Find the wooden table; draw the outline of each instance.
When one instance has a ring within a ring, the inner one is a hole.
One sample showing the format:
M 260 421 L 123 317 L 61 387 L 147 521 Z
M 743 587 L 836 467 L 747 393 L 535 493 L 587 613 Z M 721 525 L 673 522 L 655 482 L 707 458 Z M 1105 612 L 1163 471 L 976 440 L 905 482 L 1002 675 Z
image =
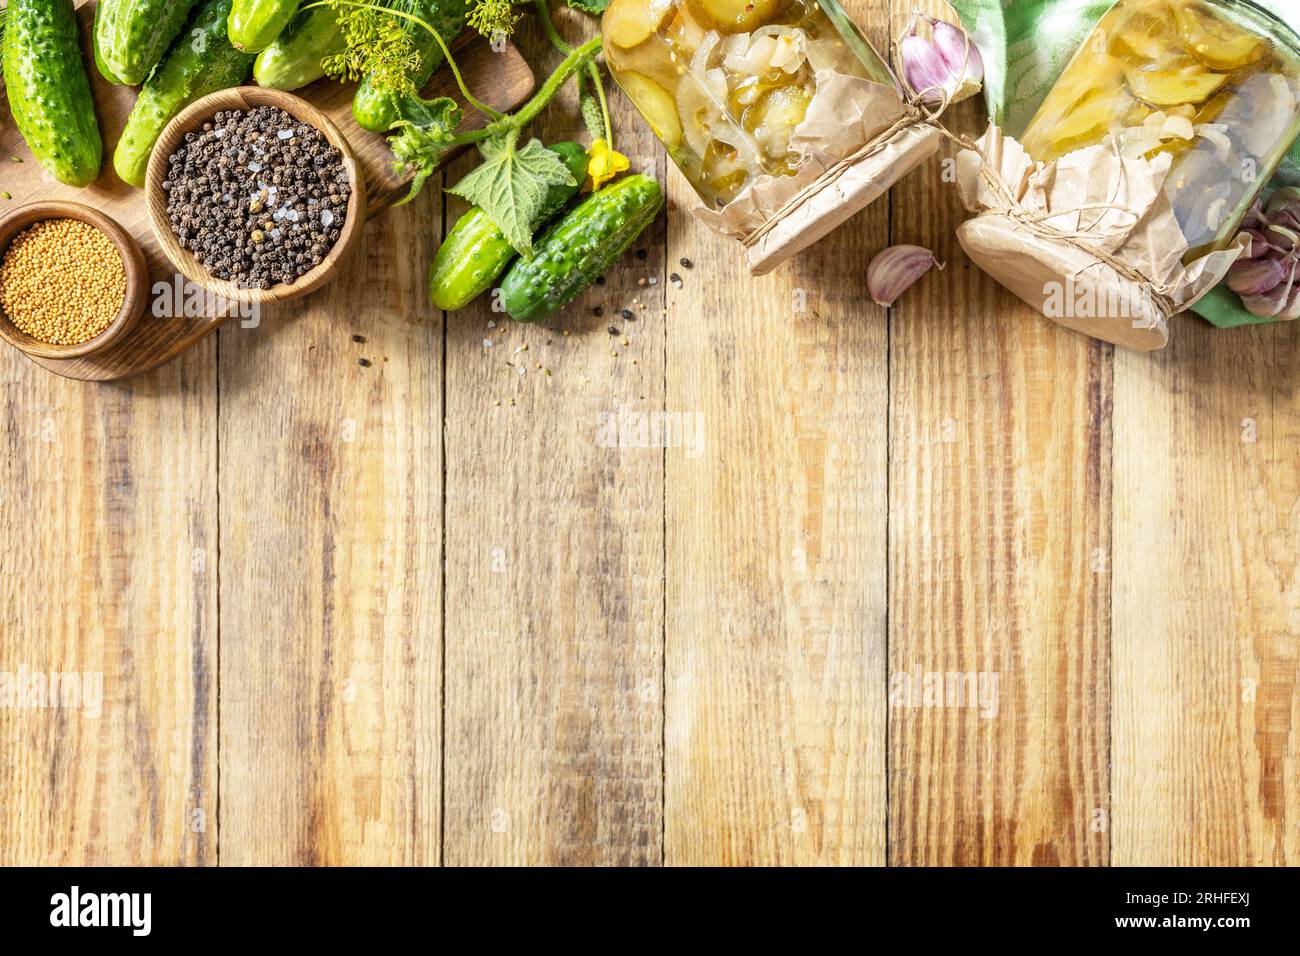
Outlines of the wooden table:
M 964 260 L 952 233 L 963 212 L 937 160 L 808 254 L 761 280 L 747 277 L 736 249 L 692 222 L 688 188 L 619 96 L 620 143 L 639 169 L 652 165 L 678 204 L 623 263 L 550 329 L 509 324 L 484 305 L 448 317 L 431 311 L 422 286 L 431 251 L 462 207 L 437 191 L 372 223 L 351 271 L 328 290 L 245 329 L 233 323 L 158 373 L 111 387 L 63 381 L 4 351 L 0 531 L 0 671 L 102 672 L 103 710 L 0 708 L 0 863 L 1277 864 L 1300 863 L 1300 331 L 1294 324 L 1224 332 L 1181 318 L 1166 352 L 1135 355 L 1061 331 L 1031 314 Z M 932 246 L 947 263 L 889 312 L 871 305 L 862 279 L 871 256 L 892 241 Z M 880 46 L 905 23 L 912 1 L 855 2 L 854 13 Z M 983 675 L 984 702 L 923 696 Z M 655 414 L 676 427 L 670 448 L 637 430 Z M 572 110 L 558 109 L 540 136 L 573 134 Z M 622 409 L 624 440 L 600 429 Z

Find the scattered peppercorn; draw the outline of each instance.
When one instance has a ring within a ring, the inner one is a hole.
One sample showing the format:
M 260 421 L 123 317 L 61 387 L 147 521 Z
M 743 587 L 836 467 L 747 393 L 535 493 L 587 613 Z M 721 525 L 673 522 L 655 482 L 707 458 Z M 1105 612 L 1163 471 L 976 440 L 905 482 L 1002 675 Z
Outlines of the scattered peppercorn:
M 603 307 L 599 306 L 595 306 L 592 311 L 594 316 L 599 317 L 603 316 Z
M 682 257 L 679 261 L 680 266 L 686 269 L 691 269 L 693 265 L 692 261 L 686 257 Z
M 357 358 L 357 364 L 362 367 L 370 367 L 371 363 L 368 359 L 364 358 Z
M 607 329 L 608 335 L 615 336 L 619 335 L 619 331 L 615 326 L 611 326 Z
M 633 313 L 628 309 L 623 309 L 620 314 L 625 320 L 629 320 L 633 318 Z
M 601 286 L 605 285 L 606 281 L 604 276 L 599 276 L 595 281 L 595 285 Z
M 645 260 L 648 254 L 646 249 L 642 248 L 635 251 L 637 252 L 635 253 L 637 260 Z
M 354 334 L 351 336 L 351 340 L 356 343 L 365 343 L 366 340 L 364 336 L 359 334 Z
M 683 284 L 680 275 L 675 272 L 670 275 L 670 282 L 677 288 L 681 288 Z
M 41 220 L 19 233 L 10 244 L 0 265 L 0 307 L 18 329 L 47 344 L 70 345 L 88 341 L 106 330 L 120 313 L 126 294 L 126 278 L 123 260 L 109 237 L 90 224 L 70 219 Z
M 170 225 L 182 248 L 190 250 L 213 276 L 247 287 L 266 289 L 277 283 L 291 284 L 321 262 L 337 241 L 346 218 L 351 188 L 341 155 L 318 129 L 299 121 L 278 107 L 260 106 L 250 110 L 218 111 L 201 131 L 188 133 L 170 158 L 167 177 L 163 183 Z

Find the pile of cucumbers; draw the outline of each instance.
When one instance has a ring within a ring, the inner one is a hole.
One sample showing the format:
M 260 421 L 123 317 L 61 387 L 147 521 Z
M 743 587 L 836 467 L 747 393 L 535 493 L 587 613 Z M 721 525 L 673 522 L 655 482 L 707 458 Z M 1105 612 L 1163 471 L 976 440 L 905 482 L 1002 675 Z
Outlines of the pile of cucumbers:
M 333 10 L 323 6 L 300 11 L 301 0 L 99 0 L 95 11 L 93 43 L 95 66 L 108 82 L 141 87 L 113 155 L 114 170 L 125 182 L 142 187 L 150 153 L 164 126 L 187 105 L 206 94 L 244 83 L 251 72 L 261 86 L 294 90 L 324 76 L 321 60 L 343 50 L 344 42 Z M 1 52 L 8 97 L 15 122 L 34 156 L 60 181 L 79 187 L 98 178 L 104 144 L 94 109 L 73 0 L 10 0 Z M 469 0 L 397 0 L 394 5 L 428 21 L 449 44 L 465 26 Z M 399 119 L 399 104 L 364 79 L 354 96 L 353 111 L 359 124 L 370 131 L 385 132 Z M 421 59 L 414 82 L 421 87 L 444 58 L 432 35 L 406 21 Z
M 531 258 L 518 257 L 499 227 L 479 207 L 473 207 L 456 222 L 436 253 L 429 272 L 429 295 L 435 307 L 448 311 L 459 310 L 493 287 L 501 275 L 499 306 L 516 321 L 535 322 L 545 319 L 572 300 L 619 258 L 654 219 L 663 204 L 662 190 L 654 179 L 634 173 L 594 193 L 548 227 L 535 243 Z M 560 142 L 549 147 L 563 161 L 576 181 L 571 185 L 552 185 L 537 220 L 533 224 L 535 233 L 557 215 L 576 194 L 585 174 L 588 153 L 576 142 Z

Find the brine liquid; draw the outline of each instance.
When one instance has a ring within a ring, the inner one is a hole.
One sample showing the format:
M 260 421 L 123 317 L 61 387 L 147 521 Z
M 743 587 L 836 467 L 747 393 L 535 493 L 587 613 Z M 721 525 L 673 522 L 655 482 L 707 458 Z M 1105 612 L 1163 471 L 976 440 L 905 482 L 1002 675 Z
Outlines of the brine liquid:
M 1256 9 L 1226 0 L 1125 0 L 1107 13 L 1054 87 L 1025 134 L 1022 143 L 1033 158 L 1047 163 L 1078 149 L 1111 141 L 1126 155 L 1152 158 L 1167 152 L 1174 161 L 1164 188 L 1189 247 L 1188 262 L 1228 244 L 1262 184 L 1271 176 L 1300 129 L 1300 53 L 1277 38 L 1282 28 Z
M 797 167 L 797 154 L 790 146 L 791 133 L 803 120 L 816 91 L 815 72 L 824 68 L 893 85 L 893 77 L 837 6 L 829 5 L 846 33 L 842 35 L 816 0 L 612 0 L 602 20 L 604 51 L 613 76 L 667 147 L 668 151 L 706 203 L 716 208 L 726 205 L 757 175 L 791 175 Z

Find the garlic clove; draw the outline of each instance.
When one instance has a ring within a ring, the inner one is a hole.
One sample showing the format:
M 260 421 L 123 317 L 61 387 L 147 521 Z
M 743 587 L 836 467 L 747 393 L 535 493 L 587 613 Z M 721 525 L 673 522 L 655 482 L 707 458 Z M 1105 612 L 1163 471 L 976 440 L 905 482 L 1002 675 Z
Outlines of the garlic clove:
M 1247 310 L 1258 317 L 1269 318 L 1279 317 L 1287 307 L 1293 294 L 1294 281 L 1296 276 L 1296 264 L 1292 263 L 1289 275 L 1272 290 L 1260 295 L 1242 295 L 1242 301 Z
M 936 105 L 943 100 L 942 92 L 954 81 L 952 72 L 943 61 L 933 44 L 914 34 L 904 38 L 901 47 L 904 76 L 911 89 L 927 104 Z
M 1249 238 L 1250 244 L 1243 253 L 1242 260 L 1248 260 L 1259 259 L 1275 249 L 1263 232 L 1252 228 L 1242 229 L 1241 234 Z
M 943 269 L 931 251 L 922 247 L 904 244 L 890 247 L 878 254 L 869 265 L 867 273 L 867 285 L 872 298 L 878 305 L 889 307 L 935 265 Z
M 977 93 L 981 88 L 984 75 L 983 59 L 974 43 L 969 42 L 965 33 L 952 24 L 931 18 L 932 39 L 927 40 L 916 34 L 914 26 L 912 33 L 903 39 L 900 52 L 905 80 L 927 106 L 942 105 L 946 97 L 948 103 L 957 103 Z
M 1286 270 L 1281 260 L 1274 258 L 1238 261 L 1229 270 L 1226 282 L 1229 288 L 1242 297 L 1253 296 L 1261 296 L 1276 290 L 1286 276 Z
M 978 47 L 963 30 L 944 20 L 929 18 L 932 29 L 932 41 L 940 57 L 958 80 L 954 88 L 951 102 L 955 103 L 967 98 L 980 90 L 985 74 L 985 65 Z

